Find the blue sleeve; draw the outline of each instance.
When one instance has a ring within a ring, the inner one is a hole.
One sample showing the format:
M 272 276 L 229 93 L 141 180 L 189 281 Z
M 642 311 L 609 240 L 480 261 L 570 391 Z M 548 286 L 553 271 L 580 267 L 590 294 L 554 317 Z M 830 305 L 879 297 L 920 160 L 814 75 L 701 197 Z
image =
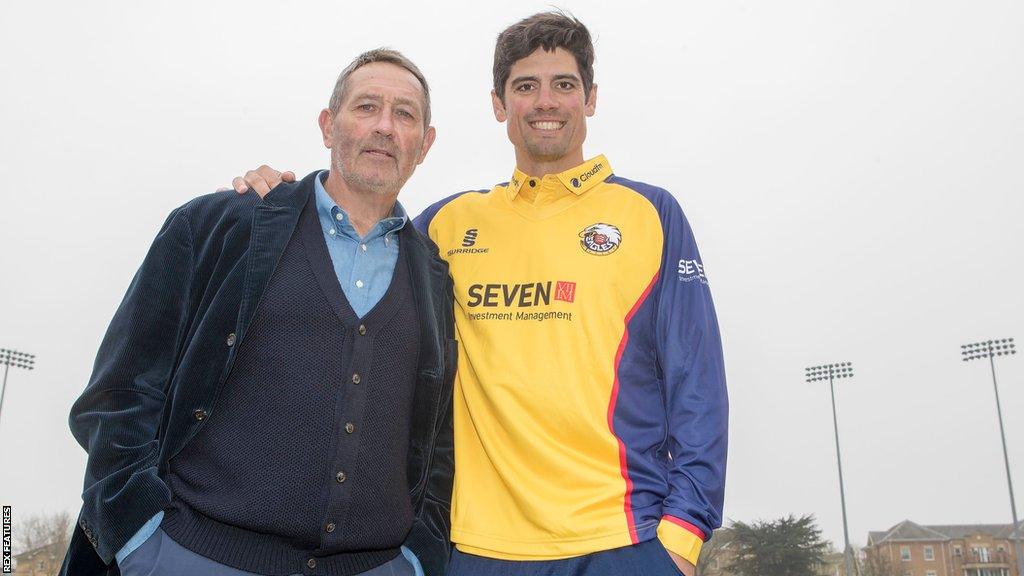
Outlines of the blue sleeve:
M 671 460 L 669 496 L 664 500 L 664 514 L 698 528 L 705 540 L 721 525 L 727 454 L 728 406 L 724 362 L 718 323 L 705 270 L 690 227 L 677 201 L 666 191 L 654 198 L 664 231 L 664 247 L 661 276 L 658 281 L 656 327 L 657 355 L 664 380 L 668 420 L 668 444 Z

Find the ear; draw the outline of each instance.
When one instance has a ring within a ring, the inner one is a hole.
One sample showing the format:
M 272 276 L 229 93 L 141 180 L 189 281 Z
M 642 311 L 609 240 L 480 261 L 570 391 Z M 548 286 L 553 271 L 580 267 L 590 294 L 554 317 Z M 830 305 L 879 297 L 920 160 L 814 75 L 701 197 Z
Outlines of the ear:
M 592 84 L 591 87 L 589 96 L 585 105 L 585 113 L 587 117 L 591 117 L 594 115 L 596 108 L 597 94 L 598 88 L 597 84 Z
M 333 141 L 333 116 L 330 110 L 325 108 L 320 112 L 318 121 L 322 134 L 323 142 L 326 148 L 330 149 Z
M 504 104 L 493 89 L 491 93 L 493 111 L 495 117 L 498 122 L 505 122 L 507 119 L 507 115 Z
M 422 163 L 425 158 L 427 153 L 431 147 L 436 137 L 436 131 L 434 127 L 430 125 L 424 135 L 423 145 L 417 163 L 417 165 Z

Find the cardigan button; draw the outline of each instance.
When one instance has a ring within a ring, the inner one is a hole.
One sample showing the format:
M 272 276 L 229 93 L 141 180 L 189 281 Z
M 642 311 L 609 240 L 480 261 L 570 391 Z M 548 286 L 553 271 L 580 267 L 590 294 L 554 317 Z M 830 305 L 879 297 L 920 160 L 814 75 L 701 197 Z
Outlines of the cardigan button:
M 341 471 L 339 471 L 336 475 L 336 481 L 339 483 L 343 483 L 346 481 L 347 477 L 345 473 Z
M 325 526 L 325 530 L 327 533 L 331 533 L 335 531 L 336 527 L 336 525 L 332 522 L 333 523 L 329 523 Z
M 358 331 L 359 335 L 365 335 L 367 331 L 367 330 L 365 326 L 366 325 L 360 324 L 358 328 Z
M 311 569 L 312 569 L 316 568 L 317 563 L 315 559 L 314 558 L 310 558 L 307 562 L 307 566 Z
M 358 373 L 354 373 L 351 379 L 354 384 L 358 384 L 361 382 L 361 378 L 359 374 Z
M 345 430 L 348 434 L 352 434 L 354 432 L 355 428 L 354 424 L 350 422 L 345 424 Z
M 230 347 L 234 345 L 236 341 L 236 334 L 234 333 L 230 333 L 227 338 L 226 341 L 227 345 Z
M 208 415 L 208 414 L 205 410 L 201 409 L 196 409 L 194 412 L 194 417 L 197 421 L 201 421 L 205 419 Z

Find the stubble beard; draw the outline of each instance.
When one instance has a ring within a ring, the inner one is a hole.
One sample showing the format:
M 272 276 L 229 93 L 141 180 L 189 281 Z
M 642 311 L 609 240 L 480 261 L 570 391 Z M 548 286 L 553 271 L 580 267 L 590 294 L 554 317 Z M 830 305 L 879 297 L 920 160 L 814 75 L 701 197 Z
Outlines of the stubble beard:
M 344 158 L 332 154 L 332 169 L 338 173 L 351 190 L 368 192 L 375 195 L 385 196 L 397 193 L 406 180 L 399 177 L 397 168 L 393 176 L 386 176 L 380 171 L 375 171 L 371 173 L 361 172 L 355 165 L 358 159 L 358 155 L 349 162 Z M 399 159 L 395 158 L 396 164 Z
M 524 138 L 524 146 L 530 158 L 539 162 L 555 162 L 565 157 L 570 151 L 573 134 L 565 134 L 564 137 L 554 140 Z M 524 127 L 524 135 L 530 129 L 528 121 Z M 569 123 L 561 129 L 565 130 L 570 128 Z

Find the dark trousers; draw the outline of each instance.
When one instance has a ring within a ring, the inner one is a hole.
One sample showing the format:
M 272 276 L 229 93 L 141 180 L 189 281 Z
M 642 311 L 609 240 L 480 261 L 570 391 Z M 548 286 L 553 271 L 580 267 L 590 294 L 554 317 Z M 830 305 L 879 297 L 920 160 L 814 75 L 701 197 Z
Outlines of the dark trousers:
M 252 573 L 239 570 L 216 562 L 193 552 L 183 547 L 166 535 L 163 530 L 159 529 L 137 549 L 127 556 L 119 567 L 122 576 L 259 576 Z M 355 576 L 414 576 L 416 570 L 400 553 L 394 560 Z
M 667 552 L 656 538 L 636 545 L 613 549 L 568 559 L 540 561 L 513 561 L 487 558 L 464 553 L 454 550 L 446 576 L 681 576 L 680 572 Z

